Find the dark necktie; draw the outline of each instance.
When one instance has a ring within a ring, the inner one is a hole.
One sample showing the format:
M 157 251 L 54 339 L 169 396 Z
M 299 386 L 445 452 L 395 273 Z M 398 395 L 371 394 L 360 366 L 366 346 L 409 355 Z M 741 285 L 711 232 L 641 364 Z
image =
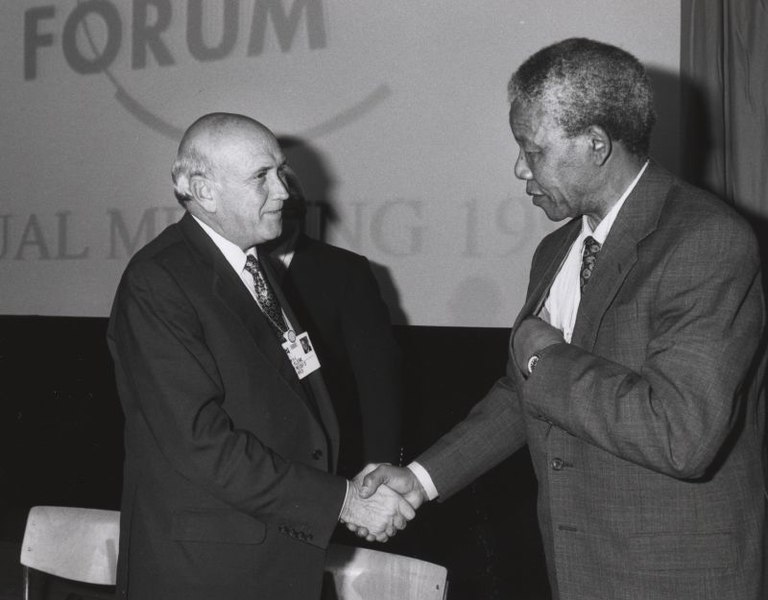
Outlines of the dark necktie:
M 597 256 L 601 248 L 601 244 L 592 237 L 587 235 L 584 244 L 582 263 L 580 274 L 580 289 L 583 294 L 584 289 L 590 278 L 596 262 Z
M 285 322 L 280 305 L 272 289 L 263 273 L 260 263 L 254 256 L 248 254 L 245 268 L 253 277 L 257 303 L 264 314 L 267 318 L 278 337 L 282 337 L 288 328 Z

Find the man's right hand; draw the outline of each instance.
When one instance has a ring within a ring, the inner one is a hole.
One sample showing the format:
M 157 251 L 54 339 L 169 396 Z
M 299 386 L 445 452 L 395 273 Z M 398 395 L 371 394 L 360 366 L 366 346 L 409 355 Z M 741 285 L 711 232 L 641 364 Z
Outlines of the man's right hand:
M 362 481 L 361 495 L 366 498 L 377 491 L 381 485 L 385 485 L 401 495 L 414 509 L 418 509 L 424 502 L 428 500 L 428 496 L 418 479 L 410 469 L 403 467 L 398 467 L 386 464 L 379 464 L 372 470 L 370 465 L 362 472 L 366 474 Z
M 353 480 L 349 482 L 348 494 L 339 519 L 352 531 L 370 541 L 386 542 L 390 538 L 394 536 L 398 530 L 404 529 L 408 521 L 414 518 L 415 510 L 402 496 L 386 486 L 371 490 L 367 490 L 363 493 L 361 481 L 362 472 Z

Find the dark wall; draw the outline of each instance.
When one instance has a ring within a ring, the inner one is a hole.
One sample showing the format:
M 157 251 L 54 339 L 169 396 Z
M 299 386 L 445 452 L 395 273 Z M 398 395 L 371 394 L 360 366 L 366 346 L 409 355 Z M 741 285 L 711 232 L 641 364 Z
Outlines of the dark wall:
M 18 514 L 37 504 L 45 504 L 118 508 L 121 479 L 122 447 L 122 419 L 113 381 L 112 367 L 105 340 L 106 319 L 0 316 L 0 483 L 0 539 L 20 539 L 25 522 L 19 523 Z
M 522 600 L 543 600 L 548 597 L 544 559 L 535 514 L 536 484 L 527 448 L 478 478 L 473 484 L 446 501 L 426 504 L 408 528 L 394 539 L 392 549 L 408 554 L 445 565 L 449 571 L 449 600 L 509 599 Z M 509 329 L 482 328 L 422 327 L 407 326 L 395 329 L 406 359 L 408 392 L 405 429 L 405 459 L 409 461 L 460 420 L 504 372 L 507 359 Z
M 20 543 L 29 506 L 47 504 L 118 509 L 122 466 L 121 414 L 112 375 L 112 365 L 105 343 L 106 319 L 0 316 L 0 543 Z M 451 600 L 495 598 L 543 599 L 546 587 L 543 560 L 535 519 L 535 481 L 527 454 L 524 450 L 486 474 L 447 502 L 426 504 L 410 527 L 381 549 L 407 554 L 448 566 Z M 505 370 L 508 329 L 421 327 L 396 327 L 396 333 L 406 358 L 408 390 L 406 417 L 405 459 L 411 459 L 460 419 Z M 0 572 L 18 568 L 14 558 L 10 564 L 0 564 Z

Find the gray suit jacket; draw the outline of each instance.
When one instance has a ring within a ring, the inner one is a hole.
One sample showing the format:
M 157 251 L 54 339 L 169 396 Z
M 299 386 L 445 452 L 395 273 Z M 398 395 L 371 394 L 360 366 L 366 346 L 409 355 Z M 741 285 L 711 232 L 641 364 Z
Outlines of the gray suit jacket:
M 546 349 L 530 378 L 524 380 L 510 358 L 507 373 L 461 423 L 416 460 L 427 469 L 443 499 L 527 443 L 539 483 L 538 514 L 554 597 L 564 599 L 761 599 L 765 505 L 761 452 L 765 417 L 749 380 L 765 318 L 757 245 L 750 227 L 723 202 L 686 184 L 652 163 L 622 208 L 603 247 L 580 306 L 571 344 L 559 343 Z M 534 255 L 527 300 L 516 322 L 531 314 L 542 301 L 581 225 L 576 219 L 544 238 Z

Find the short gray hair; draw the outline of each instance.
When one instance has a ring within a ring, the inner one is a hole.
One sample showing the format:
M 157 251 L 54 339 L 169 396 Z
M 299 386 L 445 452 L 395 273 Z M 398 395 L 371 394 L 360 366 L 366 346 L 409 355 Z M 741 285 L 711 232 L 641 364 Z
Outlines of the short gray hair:
M 591 125 L 597 125 L 605 129 L 613 140 L 620 141 L 630 153 L 645 159 L 649 150 L 651 133 L 655 120 L 652 89 L 647 73 L 637 58 L 618 47 L 584 38 L 570 38 L 544 48 L 530 56 L 513 75 L 508 86 L 509 102 L 520 101 L 524 103 L 535 102 L 554 108 L 553 116 L 569 137 L 580 135 Z
M 174 194 L 179 202 L 184 204 L 192 199 L 190 187 L 190 181 L 193 176 L 200 175 L 206 177 L 210 177 L 212 173 L 212 166 L 209 159 L 206 155 L 193 145 L 184 151 L 179 153 L 173 165 L 171 172 Z

